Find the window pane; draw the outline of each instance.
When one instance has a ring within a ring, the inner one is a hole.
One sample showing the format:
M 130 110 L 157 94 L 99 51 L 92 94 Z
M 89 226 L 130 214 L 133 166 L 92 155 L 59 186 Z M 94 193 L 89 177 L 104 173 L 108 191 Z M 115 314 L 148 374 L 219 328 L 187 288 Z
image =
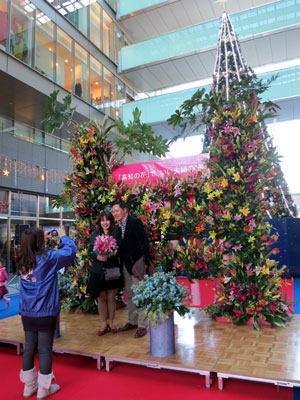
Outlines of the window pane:
M 114 60 L 117 65 L 118 63 L 118 53 L 121 49 L 124 43 L 124 37 L 123 33 L 117 25 L 115 23 L 115 43 Z
M 88 59 L 88 52 L 83 49 L 82 47 L 75 43 L 75 84 L 74 93 L 80 97 L 87 101 L 89 100 L 89 82 Z
M 102 79 L 102 67 L 101 63 L 91 56 L 90 58 L 90 62 L 91 84 L 90 83 L 91 90 L 91 104 L 100 110 L 103 106 L 102 97 L 102 86 L 103 88 Z
M 14 136 L 27 141 L 33 143 L 35 138 L 34 137 L 34 132 L 33 128 L 15 121 L 14 126 Z
M 63 219 L 73 219 L 75 218 L 75 214 L 73 210 L 71 208 L 67 207 L 66 207 L 64 208 L 63 209 Z M 65 221 L 63 224 L 65 225 Z M 70 223 L 71 222 L 67 223 L 70 224 Z
M 34 195 L 28 195 L 28 194 L 12 192 L 11 197 L 11 214 L 13 215 L 30 216 L 35 217 L 36 215 L 36 196 Z
M 8 205 L 9 207 L 8 200 L 8 191 L 0 190 L 0 214 L 8 214 Z M 0 239 L 1 241 L 1 237 Z
M 67 1 L 62 1 L 60 6 L 55 8 L 63 15 L 74 25 L 86 36 L 88 35 L 88 8 L 90 1 L 88 0 L 71 0 Z
M 9 260 L 7 260 L 7 255 L 8 251 L 7 244 L 7 227 L 8 223 L 7 219 L 0 219 L 0 258 L 3 258 L 7 263 L 7 269 L 8 273 L 10 271 Z
M 113 21 L 105 11 L 103 9 L 103 50 L 106 55 L 110 58 L 113 59 L 113 44 L 114 26 Z
M 114 75 L 109 71 L 105 68 L 104 69 L 104 111 L 105 113 L 113 118 L 115 117 L 115 112 L 114 103 L 115 99 L 114 84 Z
M 36 21 L 36 37 L 35 60 L 35 68 L 40 72 L 44 74 L 50 78 L 50 79 L 54 80 L 54 64 L 55 48 L 54 31 L 55 27 L 53 22 L 43 13 L 37 10 Z
M 102 9 L 99 4 L 96 2 L 90 5 L 90 39 L 97 47 L 101 49 L 101 13 Z
M 51 199 L 48 197 L 40 197 L 39 200 L 39 215 L 40 217 L 55 218 L 59 218 L 60 214 L 59 212 L 59 208 L 52 207 L 51 203 Z
M 8 0 L 0 0 L 0 49 L 5 49 L 7 48 L 8 30 Z
M 73 42 L 72 38 L 59 28 L 57 28 L 57 45 L 56 68 L 56 82 L 67 89 L 67 90 L 72 91 L 73 81 L 73 61 L 72 46 Z
M 120 110 L 122 110 L 122 104 L 126 102 L 125 95 L 125 86 L 121 81 L 116 78 L 116 118 L 120 118 L 122 117 L 120 114 Z
M 115 0 L 105 0 L 107 4 L 108 3 L 116 12 L 117 10 L 117 1 Z
M 0 134 L 2 131 L 12 133 L 13 128 L 12 127 L 12 120 L 8 119 L 4 117 L 0 116 Z
M 32 3 L 28 1 L 25 9 L 23 0 L 13 0 L 12 3 L 11 24 L 10 43 L 10 52 L 16 57 L 30 65 L 32 65 L 32 58 L 33 36 L 33 27 L 34 13 L 35 7 Z
M 45 231 L 52 229 L 56 229 L 59 228 L 60 224 L 60 222 L 56 220 L 46 220 L 40 219 L 39 222 L 39 228 Z

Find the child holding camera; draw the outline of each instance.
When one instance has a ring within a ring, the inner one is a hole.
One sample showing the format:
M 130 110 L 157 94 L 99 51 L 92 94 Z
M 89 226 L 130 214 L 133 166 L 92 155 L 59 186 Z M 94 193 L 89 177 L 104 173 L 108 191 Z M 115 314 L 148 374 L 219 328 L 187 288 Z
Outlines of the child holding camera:
M 40 228 L 25 229 L 22 235 L 20 248 L 17 260 L 17 269 L 20 276 L 20 284 L 19 307 L 25 334 L 25 347 L 20 375 L 20 380 L 25 384 L 23 396 L 28 398 L 37 392 L 37 399 L 43 399 L 50 396 L 58 391 L 61 387 L 51 382 L 54 377 L 52 370 L 52 355 L 53 341 L 57 317 L 60 311 L 59 291 L 57 274 L 59 270 L 72 264 L 77 250 L 75 243 L 65 233 L 65 229 L 57 229 L 57 233 L 60 240 L 60 248 L 56 250 L 46 250 L 46 243 L 51 235 L 51 231 L 43 232 Z M 39 368 L 38 379 L 34 363 L 34 357 L 37 347 L 39 351 Z

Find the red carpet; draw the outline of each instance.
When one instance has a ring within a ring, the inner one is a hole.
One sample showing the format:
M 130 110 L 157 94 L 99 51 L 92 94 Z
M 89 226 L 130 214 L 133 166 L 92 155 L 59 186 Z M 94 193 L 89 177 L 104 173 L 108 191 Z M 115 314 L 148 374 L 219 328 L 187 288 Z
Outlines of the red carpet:
M 57 378 L 57 383 L 61 385 L 61 391 L 53 396 L 53 400 L 97 400 L 101 399 L 112 400 L 154 400 L 158 399 L 177 400 L 239 400 L 243 399 L 268 400 L 293 400 L 293 392 L 292 388 L 277 388 L 275 385 L 249 382 L 231 379 L 225 381 L 224 389 L 221 393 L 217 387 L 217 379 L 215 378 L 211 389 L 207 390 L 204 385 L 204 377 L 195 374 L 183 373 L 175 371 L 157 370 L 125 364 L 117 364 L 108 374 L 105 370 L 97 371 L 96 366 L 96 361 L 85 357 L 58 354 L 54 354 L 54 360 L 53 369 Z M 16 355 L 16 348 L 5 345 L 0 345 L 0 353 L 1 399 L 10 400 L 21 400 L 23 387 L 18 378 L 21 365 L 21 357 Z

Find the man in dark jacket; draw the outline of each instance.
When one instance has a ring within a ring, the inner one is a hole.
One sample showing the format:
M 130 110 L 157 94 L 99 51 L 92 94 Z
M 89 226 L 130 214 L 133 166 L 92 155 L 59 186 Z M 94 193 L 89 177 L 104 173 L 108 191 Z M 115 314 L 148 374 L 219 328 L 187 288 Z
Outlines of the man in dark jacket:
M 150 264 L 149 244 L 147 234 L 142 223 L 139 219 L 129 215 L 127 207 L 124 201 L 118 201 L 113 203 L 112 208 L 112 213 L 121 231 L 121 255 L 123 259 L 123 271 L 125 287 L 125 291 L 127 299 L 128 315 L 128 322 L 123 326 L 119 328 L 119 331 L 125 331 L 137 328 L 134 338 L 138 338 L 147 334 L 147 326 L 148 322 L 141 312 L 138 312 L 132 301 L 133 293 L 131 286 L 136 285 L 143 277 L 147 268 Z M 142 269 L 137 270 L 137 265 L 142 265 Z

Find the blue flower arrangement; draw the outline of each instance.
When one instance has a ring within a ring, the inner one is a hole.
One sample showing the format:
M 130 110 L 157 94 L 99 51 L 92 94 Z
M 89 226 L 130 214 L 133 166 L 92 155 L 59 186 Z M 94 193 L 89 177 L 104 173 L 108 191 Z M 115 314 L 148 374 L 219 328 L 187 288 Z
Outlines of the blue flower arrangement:
M 163 273 L 165 272 L 157 272 L 151 276 L 146 276 L 144 281 L 140 281 L 138 285 L 132 286 L 134 294 L 133 301 L 138 310 L 142 312 L 152 323 L 155 328 L 157 322 L 166 320 L 172 312 L 176 311 L 181 316 L 182 316 L 189 312 L 189 308 L 185 304 L 191 298 L 186 287 L 182 284 L 178 283 L 173 272 Z

